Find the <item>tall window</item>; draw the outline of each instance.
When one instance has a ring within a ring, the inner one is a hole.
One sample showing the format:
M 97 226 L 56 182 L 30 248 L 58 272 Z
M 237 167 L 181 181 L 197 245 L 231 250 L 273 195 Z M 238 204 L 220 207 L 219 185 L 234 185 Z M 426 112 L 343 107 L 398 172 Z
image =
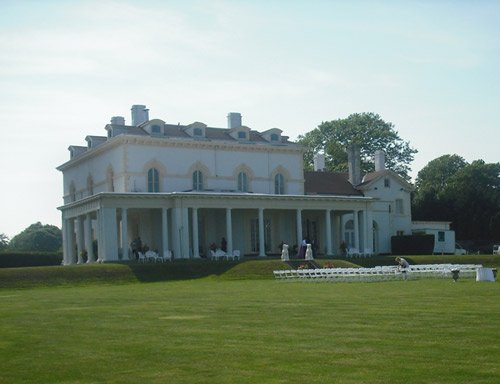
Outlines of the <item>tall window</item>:
M 277 194 L 284 194 L 284 176 L 280 173 L 279 173 L 275 175 L 275 181 L 274 179 L 275 184 L 274 193 Z
M 203 174 L 201 171 L 197 170 L 198 171 L 193 172 L 193 187 L 192 189 L 196 191 L 202 191 L 203 189 Z
M 244 172 L 240 172 L 238 175 L 238 191 L 243 192 L 248 192 L 248 181 L 247 174 Z
M 438 231 L 438 241 L 440 242 L 444 242 L 445 240 L 445 232 L 443 231 Z
M 89 175 L 87 179 L 87 185 L 88 195 L 90 196 L 94 194 L 94 185 L 93 181 L 92 176 Z
M 76 201 L 76 190 L 75 186 L 73 182 L 71 182 L 70 187 L 70 191 L 69 193 L 70 197 L 70 201 L 72 202 Z
M 384 178 L 384 187 L 386 188 L 390 188 L 390 179 L 388 178 Z
M 159 173 L 157 169 L 156 168 L 152 168 L 148 170 L 148 192 L 159 192 Z
M 108 191 L 113 192 L 114 192 L 114 174 L 112 168 L 109 168 L 107 172 L 107 181 Z
M 404 214 L 404 210 L 403 201 L 402 199 L 397 199 L 395 200 L 396 212 L 398 214 Z
M 259 252 L 260 248 L 260 241 L 259 222 L 258 218 L 256 219 L 252 219 L 250 228 L 251 228 L 250 232 L 251 248 L 252 252 Z M 264 247 L 266 252 L 270 252 L 271 250 L 270 248 L 272 243 L 271 238 L 271 223 L 269 219 L 264 219 Z
M 355 240 L 354 221 L 352 220 L 348 220 L 345 225 L 344 240 L 347 246 L 350 247 L 354 247 Z

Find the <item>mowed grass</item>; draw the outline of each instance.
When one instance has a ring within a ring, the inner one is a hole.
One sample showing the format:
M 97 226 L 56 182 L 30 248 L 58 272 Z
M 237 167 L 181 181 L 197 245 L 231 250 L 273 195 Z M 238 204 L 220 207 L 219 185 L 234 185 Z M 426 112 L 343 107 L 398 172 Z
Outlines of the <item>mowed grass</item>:
M 213 276 L 196 280 L 112 285 L 89 285 L 0 290 L 0 383 L 500 383 L 500 285 L 496 283 L 477 283 L 473 280 L 424 280 L 366 283 L 308 283 L 267 280 L 223 280 Z

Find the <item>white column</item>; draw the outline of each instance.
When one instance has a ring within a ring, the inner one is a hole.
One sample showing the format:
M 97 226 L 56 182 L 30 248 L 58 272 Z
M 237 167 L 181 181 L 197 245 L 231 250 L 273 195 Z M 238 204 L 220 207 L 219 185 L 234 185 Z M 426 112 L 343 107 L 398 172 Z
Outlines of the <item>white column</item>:
M 331 210 L 327 209 L 326 211 L 325 209 L 325 224 L 326 238 L 325 236 L 326 242 L 326 252 L 328 256 L 332 255 L 333 254 L 332 249 L 332 238 L 331 217 Z
M 190 252 L 189 231 L 189 215 L 188 208 L 181 208 L 182 226 L 181 224 L 182 236 L 182 254 L 184 258 L 190 258 Z
M 362 250 L 360 250 L 361 253 L 365 253 L 365 249 L 368 248 L 367 237 L 368 239 L 368 231 L 367 212 L 365 208 L 363 211 L 362 209 L 362 215 L 363 225 L 362 223 L 363 237 Z
M 129 254 L 128 233 L 128 212 L 127 208 L 122 208 L 121 211 L 121 236 L 122 244 L 121 242 L 122 252 L 122 260 L 129 260 Z
M 101 223 L 100 230 L 102 237 L 103 248 L 100 257 L 101 261 L 114 261 L 118 260 L 118 238 L 116 214 L 116 208 L 109 207 L 111 208 L 101 208 Z
M 65 219 L 64 220 L 64 215 L 62 214 L 61 226 L 62 238 L 63 259 L 62 264 L 65 265 L 69 264 L 68 261 L 68 235 L 67 233 L 68 229 L 68 225 Z
M 231 208 L 226 208 L 226 232 L 227 248 L 227 252 L 228 254 L 232 254 L 233 252 L 232 225 L 232 215 Z
M 104 238 L 103 229 L 102 208 L 100 208 L 97 212 L 97 223 L 96 230 L 98 247 L 97 252 L 97 262 L 102 262 L 103 260 L 104 248 Z
M 74 248 L 73 235 L 74 230 L 73 219 L 64 219 L 63 217 L 62 222 L 63 248 L 63 265 L 67 265 L 75 263 L 74 262 L 73 256 L 75 252 L 71 250 Z
M 259 255 L 260 257 L 264 257 L 266 256 L 265 251 L 265 241 L 264 220 L 264 212 L 263 208 L 259 208 L 258 212 L 259 224 Z
M 334 230 L 333 228 L 334 236 L 334 241 L 335 245 L 334 250 L 336 255 L 340 254 L 340 244 L 341 244 L 343 240 L 342 227 L 341 215 L 335 214 L 335 212 L 333 216 L 334 218 Z
M 163 253 L 163 257 L 166 257 L 169 250 L 168 235 L 169 231 L 168 224 L 168 208 L 162 208 L 162 244 L 163 250 L 162 248 Z
M 296 241 L 297 246 L 297 250 L 299 250 L 302 242 L 302 222 L 301 209 L 297 209 L 296 212 L 296 223 L 297 233 L 296 232 L 297 239 L 297 243 Z
M 196 258 L 200 258 L 199 251 L 199 247 L 198 216 L 198 208 L 192 208 L 192 234 L 193 257 Z
M 182 250 L 181 246 L 182 236 L 182 221 L 181 208 L 177 208 L 173 208 L 172 215 L 172 236 L 173 244 L 172 244 L 174 256 L 176 258 L 182 258 Z
M 359 237 L 359 222 L 358 211 L 356 210 L 355 209 L 353 213 L 354 233 L 354 247 L 360 251 L 359 246 L 360 246 Z
M 77 226 L 76 230 L 77 238 L 77 264 L 82 264 L 83 262 L 82 254 L 84 250 L 84 229 L 83 216 L 78 216 L 77 219 Z
M 373 244 L 373 219 L 372 212 L 371 210 L 367 210 L 367 216 L 366 214 L 367 220 L 367 238 L 366 245 L 372 252 L 373 253 L 375 252 Z
M 95 261 L 95 258 L 93 250 L 92 229 L 92 220 L 91 213 L 87 213 L 85 221 L 85 248 L 87 252 L 87 263 L 91 263 Z

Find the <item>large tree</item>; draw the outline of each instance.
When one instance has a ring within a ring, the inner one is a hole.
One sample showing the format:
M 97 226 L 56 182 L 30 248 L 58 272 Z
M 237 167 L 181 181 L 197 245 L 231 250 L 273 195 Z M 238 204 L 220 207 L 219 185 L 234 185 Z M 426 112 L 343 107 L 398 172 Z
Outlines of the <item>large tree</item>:
M 9 240 L 8 236 L 3 233 L 0 233 L 0 251 L 1 251 L 7 248 L 8 244 L 9 244 Z
M 415 184 L 416 188 L 413 197 L 413 206 L 412 211 L 414 220 L 441 220 L 445 221 L 449 219 L 450 214 L 448 205 L 443 203 L 443 195 L 450 178 L 467 165 L 467 162 L 461 157 L 457 155 L 444 155 L 431 161 L 421 170 L 418 173 Z
M 468 164 L 458 155 L 446 155 L 431 161 L 418 173 L 412 209 L 413 218 L 419 220 L 434 220 L 451 221 L 458 239 L 475 240 L 498 240 L 500 236 L 498 232 L 500 228 L 500 163 L 488 164 L 479 159 Z
M 359 144 L 361 153 L 361 171 L 365 173 L 374 171 L 374 155 L 377 150 L 383 150 L 386 154 L 386 166 L 409 181 L 410 162 L 412 162 L 417 151 L 411 147 L 409 143 L 400 138 L 392 123 L 384 121 L 378 114 L 370 113 L 356 113 L 345 118 L 321 123 L 317 128 L 303 135 L 299 136 L 298 140 L 306 149 L 304 160 L 306 169 L 312 169 L 314 154 L 321 152 L 325 153 L 326 169 L 333 171 L 344 171 L 348 170 L 346 147 L 352 144 Z
M 31 225 L 20 233 L 12 238 L 9 244 L 9 248 L 13 250 L 24 251 L 56 251 L 60 249 L 62 244 L 62 232 L 57 226 L 49 225 L 44 225 L 38 222 Z

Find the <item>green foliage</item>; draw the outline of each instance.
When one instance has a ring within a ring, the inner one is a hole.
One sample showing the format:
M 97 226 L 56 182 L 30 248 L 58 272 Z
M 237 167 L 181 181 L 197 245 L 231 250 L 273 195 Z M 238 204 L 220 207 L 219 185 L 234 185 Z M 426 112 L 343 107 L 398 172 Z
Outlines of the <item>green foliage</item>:
M 62 253 L 58 252 L 15 252 L 8 250 L 0 254 L 0 268 L 28 267 L 41 266 L 50 266 L 61 265 L 62 261 Z
M 386 166 L 409 181 L 410 164 L 418 151 L 410 147 L 409 143 L 400 138 L 392 123 L 383 121 L 379 115 L 372 113 L 356 113 L 345 118 L 322 123 L 314 130 L 300 136 L 298 141 L 307 148 L 304 159 L 306 169 L 313 169 L 313 157 L 316 152 L 325 152 L 326 168 L 331 171 L 339 171 L 343 172 L 348 169 L 346 147 L 352 144 L 359 144 L 361 153 L 361 171 L 365 173 L 374 171 L 374 155 L 377 150 L 383 150 L 386 154 Z
M 456 155 L 444 155 L 432 161 L 418 173 L 416 184 L 416 190 L 413 197 L 412 207 L 413 219 L 418 220 L 432 220 L 451 221 L 458 239 L 481 240 L 488 239 L 492 241 L 499 239 L 500 233 L 500 163 L 488 164 L 481 160 L 477 160 L 469 164 L 462 158 Z
M 0 251 L 2 251 L 6 249 L 7 248 L 9 244 L 9 240 L 8 236 L 3 233 L 0 233 Z
M 20 233 L 12 238 L 9 245 L 9 249 L 19 251 L 51 252 L 59 250 L 62 244 L 62 232 L 58 227 L 51 225 L 44 225 L 38 222 L 31 225 Z
M 141 284 L 101 285 L 20 290 L 2 290 L 2 310 L 0 318 L 2 361 L 0 383 L 174 383 L 178 384 L 197 383 L 309 383 L 365 384 L 370 383 L 499 383 L 498 320 L 500 316 L 498 283 L 477 283 L 471 279 L 454 282 L 449 279 L 370 283 L 287 283 L 269 280 L 216 281 L 212 279 Z

